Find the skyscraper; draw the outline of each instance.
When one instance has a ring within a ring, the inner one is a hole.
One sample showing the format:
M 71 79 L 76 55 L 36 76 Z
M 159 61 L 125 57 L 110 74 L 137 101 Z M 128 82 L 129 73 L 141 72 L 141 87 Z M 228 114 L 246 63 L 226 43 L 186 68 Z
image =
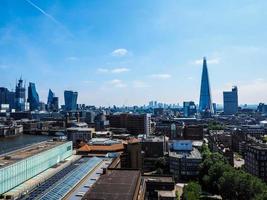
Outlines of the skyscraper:
M 9 104 L 9 90 L 7 88 L 1 87 L 0 88 L 0 104 Z
M 55 95 L 52 91 L 53 90 L 49 89 L 48 96 L 47 104 L 49 105 L 52 104 L 53 99 Z
M 39 100 L 39 96 L 36 90 L 35 84 L 30 82 L 28 88 L 28 99 L 27 101 L 30 105 L 30 110 L 32 111 L 39 110 L 39 104 L 40 104 Z
M 77 108 L 77 103 L 78 93 L 73 91 L 64 91 L 65 106 L 65 110 L 68 111 L 76 110 Z
M 225 91 L 223 92 L 224 106 L 224 114 L 228 115 L 232 115 L 237 113 L 238 111 L 238 90 L 236 86 L 235 85 L 232 89 L 232 91 Z
M 207 113 L 212 114 L 214 113 L 213 108 L 211 96 L 211 94 L 209 80 L 207 65 L 207 62 L 205 56 L 203 59 L 203 67 L 201 83 L 200 99 L 199 106 L 199 112 L 202 113 Z
M 23 87 L 23 81 L 21 77 L 16 86 L 15 95 L 15 107 L 16 111 L 24 111 L 26 106 L 26 90 L 24 85 Z

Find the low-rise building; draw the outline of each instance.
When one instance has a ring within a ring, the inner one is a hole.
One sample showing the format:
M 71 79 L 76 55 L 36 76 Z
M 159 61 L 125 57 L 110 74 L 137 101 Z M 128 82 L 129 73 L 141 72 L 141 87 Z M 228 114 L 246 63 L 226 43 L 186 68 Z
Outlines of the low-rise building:
M 169 152 L 169 159 L 170 171 L 174 176 L 175 180 L 189 180 L 197 178 L 199 173 L 199 166 L 202 161 L 202 157 L 201 154 L 198 149 L 192 146 L 192 141 L 184 140 L 179 140 L 175 141 L 172 141 Z
M 266 144 L 254 143 L 250 143 L 252 144 L 247 144 L 246 148 L 245 161 L 245 170 L 251 174 L 260 178 L 264 181 L 267 182 L 267 146 Z

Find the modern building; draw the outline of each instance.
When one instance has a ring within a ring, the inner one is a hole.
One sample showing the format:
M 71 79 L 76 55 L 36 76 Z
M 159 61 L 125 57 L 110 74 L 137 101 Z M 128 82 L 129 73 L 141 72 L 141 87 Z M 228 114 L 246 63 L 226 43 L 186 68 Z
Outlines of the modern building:
M 65 106 L 65 110 L 68 111 L 72 111 L 77 110 L 77 104 L 78 92 L 70 91 L 64 91 Z
M 237 113 L 238 111 L 238 90 L 236 86 L 235 85 L 232 89 L 232 91 L 225 91 L 223 92 L 224 106 L 224 114 L 227 115 L 232 115 Z
M 40 106 L 39 96 L 36 90 L 35 84 L 30 82 L 28 88 L 28 98 L 27 102 L 29 103 L 30 109 L 32 111 L 34 111 L 39 110 Z
M 0 105 L 3 104 L 9 104 L 9 90 L 7 88 L 1 87 L 0 88 Z
M 72 142 L 54 141 L 48 141 L 39 143 L 23 149 L 6 154 L 0 156 L 0 194 L 2 194 L 21 184 L 27 180 L 35 176 L 62 161 L 72 155 Z
M 197 108 L 194 102 L 192 101 L 188 101 L 190 102 L 184 102 L 183 105 L 184 117 L 191 117 L 195 116 L 195 115 L 197 112 Z
M 141 174 L 139 170 L 132 170 L 114 169 L 111 169 L 107 170 L 106 174 L 102 175 L 98 180 L 88 191 L 81 200 L 94 200 L 101 199 L 116 200 L 120 199 L 127 200 L 137 200 L 138 198 L 140 185 L 141 183 Z
M 176 181 L 185 180 L 189 180 L 197 178 L 199 173 L 199 166 L 202 162 L 202 158 L 201 154 L 197 148 L 193 147 L 192 142 L 193 141 L 187 140 L 176 140 L 178 141 L 174 141 L 170 144 L 169 159 L 170 171 L 173 175 Z
M 107 116 L 107 118 L 109 121 L 109 123 L 110 127 L 119 128 L 126 128 L 129 133 L 133 135 L 137 135 L 142 134 L 149 135 L 151 131 L 151 118 L 150 114 L 130 114 L 124 113 L 122 114 L 111 115 Z
M 26 109 L 26 90 L 24 85 L 23 87 L 23 81 L 20 77 L 20 79 L 17 84 L 16 86 L 15 95 L 15 107 L 16 111 L 25 111 Z
M 58 97 L 55 97 L 55 95 L 50 88 L 48 94 L 47 106 L 47 110 L 50 111 L 57 112 L 59 108 L 59 101 Z
M 207 65 L 207 61 L 205 57 L 204 56 L 203 63 L 203 67 L 201 83 L 200 97 L 199 106 L 199 112 L 203 114 L 212 114 L 214 113 L 212 101 L 211 94 L 211 92 L 209 78 Z
M 264 181 L 267 182 L 267 146 L 266 144 L 252 143 L 254 144 L 249 144 L 246 146 L 245 161 L 245 170 L 251 174 L 260 178 Z

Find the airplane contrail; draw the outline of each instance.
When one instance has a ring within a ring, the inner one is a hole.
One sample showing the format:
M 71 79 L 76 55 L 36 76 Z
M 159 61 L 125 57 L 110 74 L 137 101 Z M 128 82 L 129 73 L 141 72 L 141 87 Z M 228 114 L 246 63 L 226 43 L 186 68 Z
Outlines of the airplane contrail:
M 35 4 L 30 0 L 24 0 L 28 3 L 43 14 L 44 15 L 54 22 L 55 23 L 65 30 L 67 34 L 73 38 L 74 38 L 74 37 L 70 31 L 61 23 L 57 20 L 51 15 L 49 14 L 41 8 Z
M 38 10 L 43 14 L 53 21 L 54 22 L 61 26 L 63 25 L 58 21 L 51 15 L 46 12 L 38 6 L 31 1 L 29 0 L 24 0 L 27 2 L 32 6 Z

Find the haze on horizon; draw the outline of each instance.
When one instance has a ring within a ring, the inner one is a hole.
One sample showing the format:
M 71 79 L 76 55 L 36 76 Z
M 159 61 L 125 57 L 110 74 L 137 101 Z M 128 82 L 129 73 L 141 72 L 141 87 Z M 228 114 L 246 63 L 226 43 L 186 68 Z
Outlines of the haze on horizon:
M 238 86 L 240 104 L 256 104 L 260 102 L 267 102 L 266 90 L 267 86 L 267 20 L 267 1 L 261 0 L 235 0 L 216 1 L 211 0 L 195 1 L 191 0 L 183 1 L 138 0 L 134 1 L 112 0 L 105 1 L 93 0 L 88 1 L 40 0 L 2 0 L 0 10 L 0 71 L 1 77 L 0 86 L 14 89 L 16 80 L 21 76 L 28 82 L 34 82 L 42 101 L 46 102 L 49 88 L 53 90 L 63 104 L 63 91 L 69 89 L 79 92 L 78 103 L 84 103 L 90 105 L 140 105 L 147 104 L 150 99 L 168 103 L 175 103 L 192 100 L 199 104 L 200 82 L 202 67 L 202 57 L 206 55 L 207 59 L 213 102 L 222 103 L 222 91 L 231 89 L 233 85 Z

